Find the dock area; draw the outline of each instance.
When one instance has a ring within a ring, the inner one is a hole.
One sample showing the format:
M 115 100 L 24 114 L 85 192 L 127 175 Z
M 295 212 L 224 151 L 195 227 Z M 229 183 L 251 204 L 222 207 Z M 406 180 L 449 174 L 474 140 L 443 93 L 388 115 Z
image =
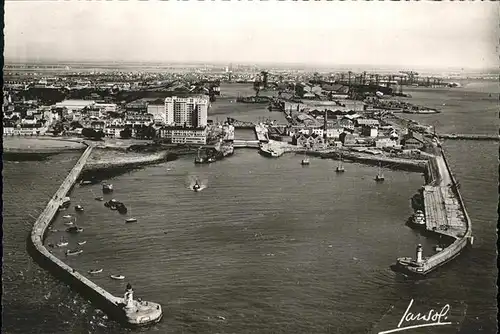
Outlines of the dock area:
M 473 239 L 470 219 L 468 215 L 462 198 L 459 189 L 459 184 L 455 179 L 448 164 L 444 151 L 441 148 L 441 155 L 435 157 L 429 160 L 427 167 L 428 171 L 428 184 L 423 187 L 423 194 L 425 214 L 425 228 L 428 232 L 437 234 L 452 240 L 452 243 L 435 254 L 427 258 L 422 257 L 422 247 L 417 245 L 417 254 L 416 259 L 405 257 L 397 259 L 396 268 L 406 273 L 420 275 L 426 275 L 457 256 L 468 244 L 473 245 Z
M 125 295 L 129 299 L 117 297 L 108 292 L 65 263 L 50 252 L 43 244 L 48 228 L 63 202 L 65 197 L 75 182 L 82 171 L 92 151 L 93 147 L 89 146 L 83 153 L 77 162 L 56 192 L 49 201 L 47 205 L 35 222 L 28 243 L 28 248 L 32 256 L 43 266 L 47 268 L 71 286 L 77 289 L 97 305 L 105 310 L 110 317 L 130 325 L 140 326 L 158 322 L 162 316 L 162 309 L 160 305 L 152 302 L 139 302 L 132 299 L 133 295 L 131 288 L 127 290 Z

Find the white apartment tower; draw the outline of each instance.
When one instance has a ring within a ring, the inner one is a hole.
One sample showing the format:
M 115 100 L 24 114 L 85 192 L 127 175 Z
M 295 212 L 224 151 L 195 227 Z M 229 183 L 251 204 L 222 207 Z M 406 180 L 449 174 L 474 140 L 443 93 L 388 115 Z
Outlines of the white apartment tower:
M 209 100 L 207 96 L 191 97 L 183 98 L 174 96 L 165 98 L 165 106 L 167 125 L 184 126 L 193 128 L 205 127 L 207 124 L 207 116 Z

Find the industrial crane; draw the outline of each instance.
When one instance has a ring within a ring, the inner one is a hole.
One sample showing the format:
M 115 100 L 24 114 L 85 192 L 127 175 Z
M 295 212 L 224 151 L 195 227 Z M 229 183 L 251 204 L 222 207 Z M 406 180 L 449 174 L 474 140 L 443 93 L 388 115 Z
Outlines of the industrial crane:
M 415 77 L 419 75 L 419 73 L 412 71 L 402 71 L 398 72 L 404 74 L 408 76 L 407 80 L 407 84 L 412 85 L 414 83 Z

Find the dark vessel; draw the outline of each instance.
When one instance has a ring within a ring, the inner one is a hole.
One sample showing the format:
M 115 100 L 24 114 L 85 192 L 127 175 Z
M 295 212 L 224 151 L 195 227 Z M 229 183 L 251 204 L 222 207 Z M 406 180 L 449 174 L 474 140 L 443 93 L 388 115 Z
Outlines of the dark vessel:
M 193 191 L 197 192 L 201 190 L 201 186 L 198 181 L 197 179 L 196 181 L 192 188 L 193 190 Z
M 126 214 L 128 210 L 126 206 L 121 202 L 119 202 L 116 204 L 116 208 L 118 212 L 122 214 Z

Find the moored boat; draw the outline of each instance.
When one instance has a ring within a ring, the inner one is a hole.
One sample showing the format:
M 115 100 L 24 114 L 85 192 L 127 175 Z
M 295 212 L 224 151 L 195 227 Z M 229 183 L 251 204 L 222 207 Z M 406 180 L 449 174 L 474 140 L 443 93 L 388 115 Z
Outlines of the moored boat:
M 83 206 L 79 205 L 76 205 L 75 208 L 76 211 L 79 212 L 83 212 L 84 210 Z
M 206 159 L 200 155 L 200 152 L 202 148 L 200 146 L 197 152 L 197 156 L 195 158 L 194 163 L 197 164 L 201 164 L 209 161 L 206 160 L 208 159 Z
M 101 268 L 99 269 L 89 270 L 89 274 L 97 274 L 102 272 L 104 270 Z
M 126 276 L 120 275 L 110 275 L 111 278 L 117 280 L 123 280 L 125 277 Z
M 72 217 L 69 213 L 68 215 L 64 215 L 63 218 L 68 219 L 70 219 Z
M 137 219 L 135 218 L 129 218 L 125 220 L 126 223 L 130 223 L 137 222 Z
M 87 241 L 82 241 L 77 243 L 79 244 L 77 245 L 83 245 L 87 243 Z
M 69 256 L 78 255 L 84 252 L 82 251 L 84 250 L 68 250 L 65 252 L 66 256 Z
M 119 213 L 124 214 L 126 214 L 128 210 L 126 206 L 121 202 L 118 202 L 116 205 L 116 209 Z
M 345 171 L 344 168 L 343 164 L 342 163 L 342 155 L 340 155 L 340 159 L 338 164 L 336 168 L 336 172 L 339 173 L 343 173 Z
M 383 172 L 382 174 L 380 163 L 379 164 L 379 168 L 378 173 L 375 178 L 375 181 L 378 182 L 383 182 L 385 179 Z
M 71 203 L 71 201 L 70 197 L 65 197 L 60 205 L 59 209 L 63 210 L 69 207 Z
M 64 247 L 68 245 L 68 241 L 61 237 L 61 240 L 57 243 L 57 247 Z
M 103 201 L 105 199 L 101 196 L 97 196 L 99 197 L 95 197 L 95 200 L 99 201 Z
M 113 192 L 113 186 L 112 184 L 104 183 L 102 185 L 102 190 L 104 194 Z

